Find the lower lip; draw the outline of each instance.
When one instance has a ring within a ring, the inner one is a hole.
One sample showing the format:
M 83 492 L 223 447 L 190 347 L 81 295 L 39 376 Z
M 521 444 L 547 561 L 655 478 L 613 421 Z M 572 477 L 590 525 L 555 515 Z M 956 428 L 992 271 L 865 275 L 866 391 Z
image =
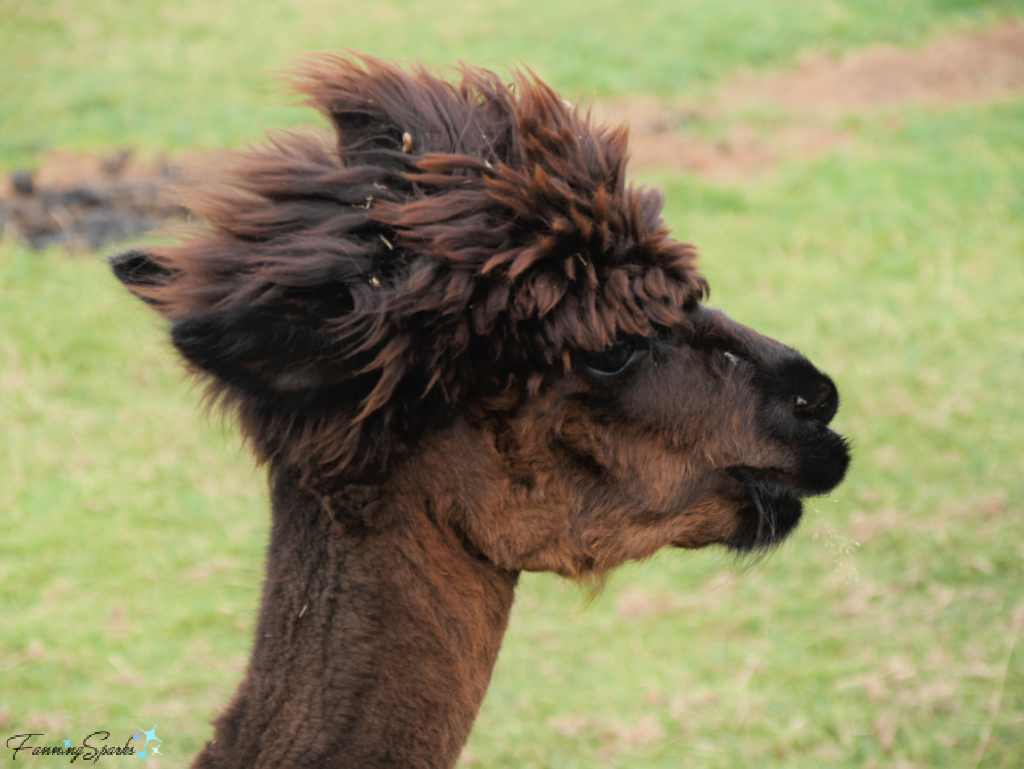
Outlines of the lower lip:
M 799 494 L 778 482 L 753 478 L 747 475 L 743 480 L 743 486 L 750 503 L 741 513 L 742 520 L 738 530 L 727 543 L 730 548 L 742 552 L 769 550 L 783 541 L 796 527 L 802 515 L 802 502 Z

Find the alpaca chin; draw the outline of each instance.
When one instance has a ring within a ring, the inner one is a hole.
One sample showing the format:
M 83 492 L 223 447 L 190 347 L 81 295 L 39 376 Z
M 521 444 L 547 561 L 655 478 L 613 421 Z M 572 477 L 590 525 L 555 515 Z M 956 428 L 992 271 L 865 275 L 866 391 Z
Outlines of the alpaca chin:
M 740 511 L 742 521 L 736 532 L 726 545 L 739 553 L 766 552 L 780 544 L 797 526 L 802 516 L 803 506 L 801 496 L 792 489 L 779 482 L 746 476 L 742 482 L 749 501 Z

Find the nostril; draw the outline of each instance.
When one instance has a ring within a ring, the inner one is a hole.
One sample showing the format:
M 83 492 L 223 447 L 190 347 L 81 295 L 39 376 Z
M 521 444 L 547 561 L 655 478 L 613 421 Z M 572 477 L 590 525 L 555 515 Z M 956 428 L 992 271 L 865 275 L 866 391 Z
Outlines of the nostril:
M 838 407 L 838 398 L 836 390 L 833 384 L 827 381 L 820 381 L 814 386 L 805 388 L 805 391 L 793 397 L 792 410 L 793 414 L 799 418 L 820 420 L 826 423 L 832 419 Z
M 817 429 L 829 424 L 839 409 L 838 391 L 830 378 L 815 367 L 805 358 L 791 350 L 789 356 L 760 374 L 761 386 L 765 389 L 773 419 L 778 428 L 783 431 L 808 428 Z

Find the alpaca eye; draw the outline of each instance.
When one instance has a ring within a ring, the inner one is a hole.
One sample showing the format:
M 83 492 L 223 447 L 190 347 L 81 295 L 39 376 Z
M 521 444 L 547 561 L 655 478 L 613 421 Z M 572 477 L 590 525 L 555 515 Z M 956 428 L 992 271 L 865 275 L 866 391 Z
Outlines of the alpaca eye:
M 647 351 L 649 343 L 644 338 L 624 337 L 617 340 L 602 350 L 594 352 L 580 351 L 576 353 L 576 362 L 586 373 L 599 376 L 608 376 L 620 373 Z

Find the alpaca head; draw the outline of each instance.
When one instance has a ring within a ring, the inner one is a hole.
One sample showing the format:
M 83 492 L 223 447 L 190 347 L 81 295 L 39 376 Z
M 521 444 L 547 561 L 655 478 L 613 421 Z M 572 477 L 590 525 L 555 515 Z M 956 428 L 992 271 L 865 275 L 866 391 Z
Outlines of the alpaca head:
M 538 81 L 521 75 L 508 86 L 486 71 L 463 68 L 454 83 L 368 58 L 320 57 L 299 72 L 295 85 L 336 127 L 336 143 L 289 133 L 235 158 L 222 183 L 189 202 L 209 224 L 182 244 L 125 254 L 112 262 L 120 281 L 172 322 L 172 340 L 196 373 L 209 378 L 211 395 L 235 410 L 260 459 L 299 470 L 310 484 L 398 484 L 413 488 L 479 553 L 505 569 L 549 570 L 576 577 L 599 573 L 668 545 L 695 548 L 719 542 L 742 551 L 772 546 L 791 530 L 801 515 L 801 497 L 829 492 L 844 476 L 849 456 L 843 440 L 827 427 L 839 404 L 835 386 L 802 356 L 702 305 L 708 287 L 696 269 L 694 248 L 673 240 L 662 223 L 660 193 L 626 186 L 626 131 L 601 128 Z M 396 525 L 392 518 L 364 521 L 369 526 Z

